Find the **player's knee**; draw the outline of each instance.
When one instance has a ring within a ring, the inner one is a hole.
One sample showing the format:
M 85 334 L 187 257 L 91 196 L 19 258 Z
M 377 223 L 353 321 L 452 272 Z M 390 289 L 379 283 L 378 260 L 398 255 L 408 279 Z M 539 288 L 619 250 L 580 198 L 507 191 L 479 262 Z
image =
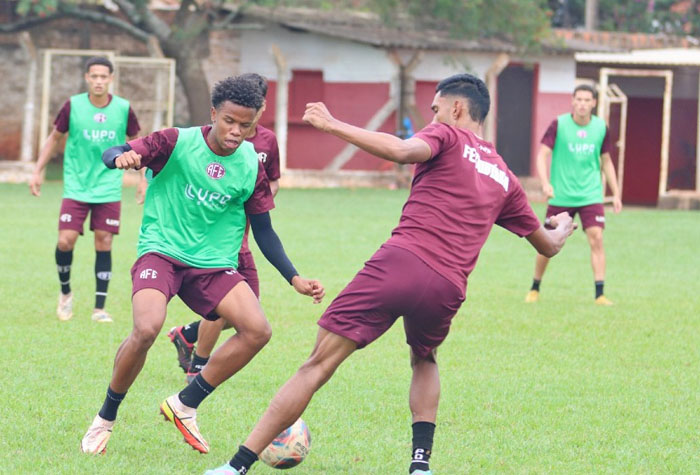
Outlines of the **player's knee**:
M 592 249 L 595 250 L 599 251 L 603 249 L 603 240 L 602 233 L 600 234 L 595 234 L 589 237 L 589 243 Z
M 110 233 L 101 233 L 95 235 L 95 246 L 98 251 L 107 251 L 111 250 L 111 247 L 113 239 L 113 235 Z
M 433 348 L 428 354 L 424 356 L 417 354 L 411 349 L 410 358 L 411 367 L 415 368 L 421 364 L 429 363 L 433 364 L 437 364 L 437 348 Z
M 142 348 L 147 349 L 151 347 L 155 341 L 159 333 L 160 328 L 156 328 L 155 326 L 147 325 L 139 325 L 135 326 L 132 332 L 132 337 L 135 342 L 138 346 Z
M 59 235 L 57 246 L 59 250 L 65 252 L 73 250 L 76 240 L 70 236 L 63 236 Z
M 299 372 L 311 376 L 315 383 L 315 387 L 319 388 L 329 380 L 337 367 L 331 364 L 327 359 L 317 352 L 313 352 L 304 364 L 300 367 Z
M 244 335 L 255 347 L 260 348 L 264 347 L 270 340 L 272 335 L 272 331 L 271 327 L 267 321 L 265 320 L 258 325 L 251 329 L 244 331 Z

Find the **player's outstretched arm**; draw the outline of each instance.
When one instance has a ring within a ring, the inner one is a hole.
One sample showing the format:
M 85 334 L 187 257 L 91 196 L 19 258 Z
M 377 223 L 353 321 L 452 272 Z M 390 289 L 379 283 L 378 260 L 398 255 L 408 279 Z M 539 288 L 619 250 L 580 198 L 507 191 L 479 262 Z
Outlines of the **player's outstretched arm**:
M 539 177 L 542 191 L 548 199 L 554 197 L 554 191 L 549 178 L 549 164 L 552 154 L 552 149 L 542 143 L 536 157 L 536 164 L 537 176 Z
M 315 303 L 320 303 L 325 295 L 325 290 L 322 285 L 318 280 L 306 279 L 300 276 L 287 256 L 280 240 L 276 233 L 272 227 L 269 212 L 258 214 L 253 214 L 249 215 L 251 227 L 257 245 L 265 257 L 300 294 L 311 296 Z
M 139 168 L 141 164 L 141 160 L 142 156 L 134 151 L 129 144 L 124 144 L 118 146 L 110 147 L 103 152 L 102 157 L 103 162 L 108 168 L 112 169 L 116 168 L 125 169 Z
M 57 145 L 66 134 L 58 131 L 55 127 L 49 135 L 39 154 L 32 176 L 30 177 L 29 184 L 30 192 L 35 196 L 40 196 L 40 191 L 43 180 L 43 173 L 44 169 L 50 160 L 54 153 Z
M 622 209 L 621 195 L 617 180 L 616 171 L 610 154 L 606 152 L 601 155 L 602 165 L 602 169 L 606 179 L 607 184 L 610 188 L 613 194 L 613 208 L 615 213 L 619 213 Z
M 550 225 L 555 226 L 552 230 L 547 230 L 542 226 L 533 233 L 527 236 L 527 239 L 539 254 L 549 258 L 554 256 L 560 251 L 567 239 L 577 227 L 568 213 L 564 212 L 551 218 Z
M 380 158 L 399 163 L 415 163 L 424 162 L 430 159 L 432 153 L 429 145 L 420 139 L 414 138 L 404 140 L 390 134 L 380 132 L 370 131 L 350 125 L 335 118 L 331 115 L 324 103 L 319 102 L 307 104 L 303 120 L 318 129 L 331 134 L 364 150 Z

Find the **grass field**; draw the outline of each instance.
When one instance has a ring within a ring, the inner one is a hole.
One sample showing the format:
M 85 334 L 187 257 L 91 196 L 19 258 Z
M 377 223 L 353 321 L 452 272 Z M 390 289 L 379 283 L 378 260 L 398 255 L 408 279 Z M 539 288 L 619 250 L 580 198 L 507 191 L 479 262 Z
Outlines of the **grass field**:
M 542 286 L 542 301 L 534 306 L 521 303 L 531 281 L 535 255 L 526 241 L 495 228 L 470 279 L 467 299 L 440 351 L 442 398 L 431 466 L 436 475 L 479 473 L 578 474 L 601 473 L 700 473 L 700 299 L 698 295 L 700 214 L 627 208 L 621 215 L 609 215 L 606 237 L 608 267 L 606 294 L 617 303 L 611 308 L 594 307 L 588 247 L 583 233 L 577 232 L 551 264 Z M 85 456 L 79 452 L 79 441 L 103 401 L 116 348 L 131 329 L 129 268 L 133 264 L 141 209 L 133 202 L 133 189 L 125 190 L 121 235 L 114 241 L 113 274 L 107 305 L 116 323 L 102 326 L 89 320 L 94 294 L 92 233 L 78 240 L 71 282 L 76 298 L 75 318 L 65 323 L 54 317 L 58 287 L 54 256 L 61 183 L 47 183 L 40 198 L 31 197 L 25 185 L 0 185 L 1 281 L 2 324 L 0 347 L 5 355 L 0 392 L 0 473 L 201 473 L 226 461 L 256 421 L 277 389 L 307 357 L 315 338 L 317 317 L 394 228 L 407 193 L 403 190 L 281 190 L 272 221 L 296 267 L 306 276 L 320 278 L 327 288 L 327 300 L 319 307 L 295 293 L 256 252 L 261 281 L 262 303 L 274 329 L 272 341 L 249 366 L 220 388 L 200 406 L 198 421 L 213 450 L 201 456 L 184 444 L 178 432 L 158 415 L 158 403 L 183 387 L 184 375 L 176 364 L 175 351 L 165 335 L 169 327 L 193 320 L 193 316 L 177 298 L 170 305 L 168 319 L 142 373 L 124 401 L 105 457 Z M 377 343 L 351 357 L 312 402 L 304 416 L 314 437 L 310 457 L 291 473 L 308 474 L 405 474 L 410 457 L 410 417 L 407 404 L 409 378 L 408 352 L 399 323 Z M 252 473 L 269 474 L 276 471 L 258 463 Z

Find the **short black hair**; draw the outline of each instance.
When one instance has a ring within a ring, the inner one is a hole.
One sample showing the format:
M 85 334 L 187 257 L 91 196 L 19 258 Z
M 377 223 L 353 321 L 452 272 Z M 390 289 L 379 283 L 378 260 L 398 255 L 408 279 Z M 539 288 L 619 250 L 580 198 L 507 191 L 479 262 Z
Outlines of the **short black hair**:
M 264 99 L 266 97 L 268 90 L 268 84 L 266 79 L 262 76 L 256 73 L 244 73 L 238 77 L 254 82 L 258 86 Z
M 90 57 L 87 61 L 85 67 L 85 72 L 89 72 L 90 68 L 94 65 L 102 65 L 108 67 L 110 74 L 113 73 L 114 68 L 111 61 L 105 57 L 96 56 L 94 57 Z
M 263 96 L 257 84 L 238 75 L 237 77 L 229 77 L 219 82 L 214 86 L 211 96 L 212 105 L 217 109 L 225 102 L 228 101 L 241 106 L 251 108 L 257 111 L 261 108 L 264 100 Z
M 574 90 L 572 95 L 575 96 L 578 91 L 586 91 L 590 92 L 593 96 L 594 99 L 597 99 L 597 93 L 596 89 L 592 86 L 587 84 L 579 84 Z
M 483 122 L 490 109 L 490 95 L 485 83 L 480 79 L 473 75 L 466 73 L 454 75 L 444 79 L 438 83 L 436 90 L 441 96 L 454 95 L 468 99 L 469 105 L 469 111 L 471 119 L 479 123 Z

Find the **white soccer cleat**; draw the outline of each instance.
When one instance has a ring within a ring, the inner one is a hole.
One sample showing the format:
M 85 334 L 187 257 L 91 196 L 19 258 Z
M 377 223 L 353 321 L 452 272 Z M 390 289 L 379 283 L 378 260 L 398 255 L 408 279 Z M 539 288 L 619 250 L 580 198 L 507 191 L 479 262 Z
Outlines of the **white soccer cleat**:
M 104 454 L 106 450 L 106 446 L 112 432 L 114 421 L 108 421 L 97 415 L 94 419 L 90 427 L 81 441 L 81 450 L 83 453 L 94 454 Z
M 59 296 L 57 308 L 57 313 L 58 319 L 62 321 L 66 321 L 71 319 L 73 315 L 73 296 L 72 292 L 66 295 L 59 293 Z
M 97 310 L 93 312 L 92 317 L 91 317 L 93 321 L 100 323 L 109 323 L 114 322 L 112 318 L 106 311 L 102 310 Z
M 196 420 L 196 409 L 188 407 L 180 402 L 177 393 L 167 398 L 160 406 L 160 411 L 166 420 L 171 421 L 181 433 L 184 437 L 186 443 L 199 452 L 205 454 L 209 452 L 209 445 L 199 431 Z
M 232 467 L 228 463 L 224 465 L 215 469 L 207 470 L 204 475 L 241 475 L 240 472 Z

